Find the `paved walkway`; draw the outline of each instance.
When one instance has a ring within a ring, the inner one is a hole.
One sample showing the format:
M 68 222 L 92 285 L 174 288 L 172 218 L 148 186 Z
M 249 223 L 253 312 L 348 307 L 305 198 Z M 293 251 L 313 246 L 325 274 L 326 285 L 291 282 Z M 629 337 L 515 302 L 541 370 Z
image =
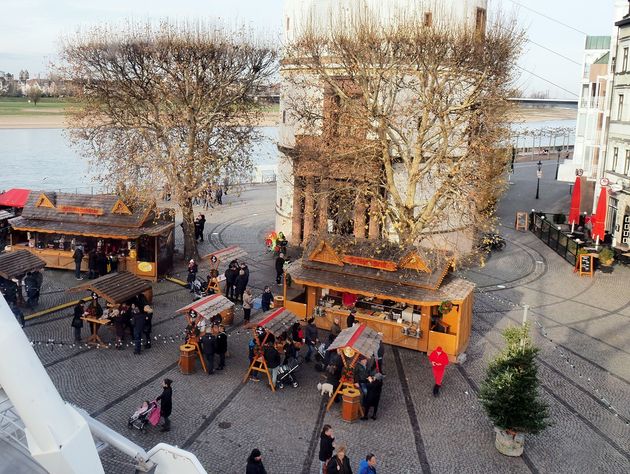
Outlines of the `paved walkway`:
M 230 354 L 225 372 L 209 377 L 200 373 L 182 376 L 177 367 L 179 338 L 185 322 L 173 312 L 190 301 L 189 292 L 167 281 L 155 284 L 154 348 L 134 357 L 130 347 L 123 351 L 35 343 L 36 349 L 63 397 L 148 449 L 161 441 L 180 446 L 195 453 L 211 473 L 242 473 L 251 448 L 260 447 L 268 473 L 316 473 L 319 432 L 324 422 L 334 426 L 338 445 L 347 443 L 354 470 L 367 451 L 377 454 L 380 473 L 491 473 L 630 472 L 630 298 L 628 269 L 617 268 L 612 275 L 596 274 L 593 279 L 574 275 L 571 267 L 530 234 L 511 230 L 514 210 L 534 208 L 535 170 L 519 164 L 501 213 L 508 245 L 505 251 L 493 255 L 484 267 L 470 270 L 462 274 L 479 285 L 475 301 L 473 331 L 466 364 L 448 367 L 442 397 L 433 399 L 431 370 L 426 356 L 411 351 L 387 347 L 385 354 L 385 383 L 378 420 L 349 424 L 341 422 L 338 406 L 325 413 L 324 402 L 315 389 L 320 376 L 309 364 L 299 368 L 299 389 L 287 388 L 274 394 L 262 383 L 240 383 L 246 370 L 248 334 L 237 324 L 229 331 Z M 534 336 L 542 351 L 539 359 L 543 396 L 551 406 L 554 425 L 539 436 L 527 438 L 526 455 L 517 459 L 506 458 L 495 451 L 493 430 L 475 396 L 488 362 L 502 344 L 500 329 L 521 321 L 523 304 L 529 304 Z M 224 206 L 207 214 L 206 234 L 211 235 L 201 252 L 236 243 L 248 250 L 252 284 L 257 294 L 265 284 L 273 283 L 273 257 L 264 251 L 264 235 L 273 228 L 275 187 L 266 185 L 250 189 L 237 196 L 228 195 Z M 173 431 L 163 434 L 151 428 L 146 434 L 127 430 L 126 419 L 143 400 L 157 397 L 163 377 L 174 379 Z M 27 326 L 26 332 L 34 341 L 69 341 L 71 334 L 69 310 L 38 319 Z M 549 181 L 555 163 L 545 164 L 540 204 L 562 207 L 567 186 Z M 102 454 L 107 473 L 133 473 L 131 460 L 110 448 Z M 61 298 L 61 289 L 76 283 L 69 272 L 47 271 L 47 277 L 60 292 L 49 294 L 52 301 Z M 105 340 L 113 340 L 104 330 Z

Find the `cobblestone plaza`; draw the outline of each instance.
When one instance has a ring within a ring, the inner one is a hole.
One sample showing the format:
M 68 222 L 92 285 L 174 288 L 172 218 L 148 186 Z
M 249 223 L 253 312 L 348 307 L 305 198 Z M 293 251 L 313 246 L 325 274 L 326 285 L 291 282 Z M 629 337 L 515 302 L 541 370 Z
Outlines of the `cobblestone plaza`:
M 529 210 L 541 201 L 548 212 L 569 204 L 566 185 L 554 183 L 551 163 L 545 164 L 540 201 L 534 201 L 535 169 L 528 164 L 518 165 L 512 185 L 501 207 L 502 231 L 509 243 L 505 251 L 493 254 L 485 266 L 460 273 L 477 284 L 473 321 L 473 331 L 465 363 L 448 367 L 441 396 L 435 399 L 431 394 L 433 383 L 429 361 L 424 354 L 386 346 L 384 366 L 385 380 L 378 419 L 347 424 L 341 420 L 338 405 L 325 412 L 325 401 L 315 389 L 321 375 L 306 363 L 298 370 L 299 387 L 271 392 L 265 383 L 241 383 L 246 370 L 249 334 L 240 326 L 242 312 L 237 308 L 236 324 L 229 329 L 229 356 L 225 370 L 210 377 L 204 374 L 182 375 L 177 367 L 179 336 L 186 322 L 173 312 L 191 301 L 189 291 L 166 280 L 154 284 L 154 336 L 158 337 L 152 348 L 135 357 L 130 346 L 122 351 L 46 344 L 46 340 L 71 341 L 70 309 L 28 321 L 25 331 L 63 397 L 147 449 L 162 441 L 194 452 L 210 473 L 244 473 L 246 457 L 254 446 L 262 450 L 264 463 L 269 473 L 317 473 L 319 434 L 324 423 L 332 424 L 338 444 L 348 444 L 353 470 L 368 452 L 376 453 L 379 473 L 625 473 L 630 472 L 630 270 L 619 265 L 612 274 L 596 273 L 593 278 L 575 276 L 570 266 L 530 233 L 513 231 L 514 210 Z M 544 399 L 550 404 L 553 425 L 540 435 L 527 437 L 525 455 L 515 459 L 502 456 L 494 447 L 494 431 L 476 397 L 487 363 L 502 345 L 501 330 L 508 325 L 520 323 L 524 304 L 530 305 L 529 317 L 534 338 L 541 350 L 538 361 Z M 245 248 L 255 296 L 269 283 L 276 294 L 282 289 L 274 283 L 273 258 L 264 248 L 264 236 L 273 229 L 275 186 L 263 185 L 225 196 L 225 205 L 207 212 L 206 239 L 200 250 L 201 254 L 233 244 Z M 160 393 L 160 381 L 166 377 L 173 379 L 174 401 L 171 432 L 163 433 L 151 428 L 146 434 L 126 429 L 126 419 L 144 399 L 151 400 Z M 39 304 L 48 308 L 75 297 L 64 290 L 76 283 L 71 272 L 45 271 L 45 292 Z M 101 453 L 107 473 L 134 473 L 132 460 L 110 448 Z M 104 340 L 113 342 L 113 335 L 103 329 Z

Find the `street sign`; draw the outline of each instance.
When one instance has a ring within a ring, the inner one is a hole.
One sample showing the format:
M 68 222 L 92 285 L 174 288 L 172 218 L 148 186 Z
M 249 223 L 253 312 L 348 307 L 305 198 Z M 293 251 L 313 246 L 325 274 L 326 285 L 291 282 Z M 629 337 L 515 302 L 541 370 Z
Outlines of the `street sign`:
M 600 184 L 602 187 L 607 186 L 608 186 L 610 182 L 608 178 L 604 177 L 603 176 L 600 180 Z
M 582 176 L 584 171 L 583 169 L 576 169 L 576 175 L 578 176 Z

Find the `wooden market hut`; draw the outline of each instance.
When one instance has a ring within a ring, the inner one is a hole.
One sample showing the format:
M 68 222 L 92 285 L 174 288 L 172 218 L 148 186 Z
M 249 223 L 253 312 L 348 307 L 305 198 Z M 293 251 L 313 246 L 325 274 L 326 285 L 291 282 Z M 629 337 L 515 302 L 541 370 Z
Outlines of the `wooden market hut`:
M 174 213 L 170 210 L 158 210 L 155 205 L 144 205 L 128 206 L 119 196 L 108 194 L 91 195 L 49 192 L 31 192 L 20 217 L 9 220 L 12 226 L 10 250 L 25 249 L 41 257 L 49 268 L 74 269 L 73 252 L 75 247 L 81 245 L 85 255 L 81 270 L 88 270 L 88 251 L 102 249 L 106 254 L 116 256 L 118 270 L 129 272 L 141 277 L 156 281 L 158 276 L 167 272 L 171 268 L 174 249 Z
M 270 333 L 276 338 L 286 331 L 290 331 L 292 325 L 298 321 L 296 315 L 282 307 L 265 313 L 249 323 L 254 329 L 261 328 L 265 329 L 265 334 L 262 340 L 255 333 L 254 338 L 256 345 L 254 352 L 254 356 L 242 382 L 245 383 L 248 381 L 251 372 L 259 372 L 266 375 L 271 388 L 275 393 L 275 388 L 273 384 L 271 375 L 264 357 L 264 347 Z
M 474 284 L 450 274 L 454 261 L 450 253 L 413 247 L 407 247 L 381 240 L 356 239 L 352 237 L 325 234 L 311 239 L 305 247 L 303 257 L 288 266 L 285 281 L 285 307 L 302 318 L 314 316 L 318 328 L 329 330 L 335 317 L 340 317 L 343 328 L 351 309 L 356 309 L 355 319 L 381 333 L 386 343 L 428 353 L 440 345 L 453 361 L 467 349 L 471 328 Z M 293 284 L 287 288 L 287 280 Z
M 147 302 L 151 303 L 153 294 L 152 290 L 152 286 L 150 282 L 135 275 L 129 272 L 115 272 L 86 282 L 69 289 L 68 292 L 90 291 L 95 293 L 109 303 L 115 305 L 122 304 L 141 294 L 146 298 Z
M 368 359 L 376 355 L 382 340 L 382 335 L 365 324 L 355 324 L 354 326 L 343 330 L 341 332 L 327 349 L 329 351 L 337 351 L 340 357 L 344 367 L 340 381 L 333 395 L 330 399 L 327 405 L 327 411 L 334 401 L 337 395 L 345 389 L 354 387 L 354 368 L 360 356 L 362 356 Z
M 202 298 L 187 305 L 177 310 L 176 314 L 184 314 L 188 316 L 192 310 L 197 315 L 207 320 L 211 320 L 213 316 L 220 315 L 222 319 L 223 324 L 230 325 L 233 323 L 234 311 L 235 304 L 223 295 L 219 294 L 214 294 Z
M 0 286 L 7 295 L 7 300 L 12 300 L 15 298 L 19 305 L 23 303 L 22 293 L 19 285 L 28 272 L 39 271 L 45 267 L 45 262 L 40 258 L 25 250 L 8 253 L 0 253 Z M 13 293 L 13 297 L 8 297 L 9 293 Z M 20 283 L 16 284 L 13 280 L 18 280 Z

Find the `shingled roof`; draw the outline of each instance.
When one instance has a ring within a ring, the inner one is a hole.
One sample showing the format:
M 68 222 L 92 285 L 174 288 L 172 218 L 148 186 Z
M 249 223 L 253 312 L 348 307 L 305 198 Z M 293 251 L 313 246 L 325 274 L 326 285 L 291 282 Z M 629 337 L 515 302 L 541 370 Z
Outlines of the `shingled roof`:
M 264 314 L 252 321 L 253 325 L 265 328 L 267 330 L 277 337 L 285 331 L 289 330 L 292 325 L 296 322 L 298 322 L 296 315 L 282 307 Z
M 328 348 L 329 351 L 349 347 L 360 353 L 362 355 L 368 358 L 377 353 L 382 337 L 373 329 L 364 324 L 355 324 L 354 327 L 343 329 Z
M 207 319 L 209 319 L 214 316 L 221 313 L 226 310 L 234 307 L 234 303 L 224 296 L 220 294 L 215 294 L 200 299 L 177 310 L 177 314 L 187 313 L 193 311 Z
M 148 281 L 142 279 L 131 273 L 127 272 L 114 272 L 69 289 L 68 292 L 75 292 L 88 290 L 94 292 L 100 297 L 113 304 L 121 304 L 153 287 Z
M 23 276 L 28 272 L 42 269 L 46 265 L 45 261 L 40 258 L 36 255 L 27 250 L 19 250 L 11 252 L 7 252 L 0 254 L 0 277 L 7 279 L 18 278 Z
M 174 227 L 174 222 L 164 222 L 153 225 L 142 227 L 122 227 L 116 226 L 100 225 L 84 222 L 47 221 L 47 220 L 30 219 L 20 216 L 9 221 L 14 230 L 79 235 L 90 237 L 105 237 L 125 239 L 133 239 L 145 235 L 154 236 L 161 235 Z

